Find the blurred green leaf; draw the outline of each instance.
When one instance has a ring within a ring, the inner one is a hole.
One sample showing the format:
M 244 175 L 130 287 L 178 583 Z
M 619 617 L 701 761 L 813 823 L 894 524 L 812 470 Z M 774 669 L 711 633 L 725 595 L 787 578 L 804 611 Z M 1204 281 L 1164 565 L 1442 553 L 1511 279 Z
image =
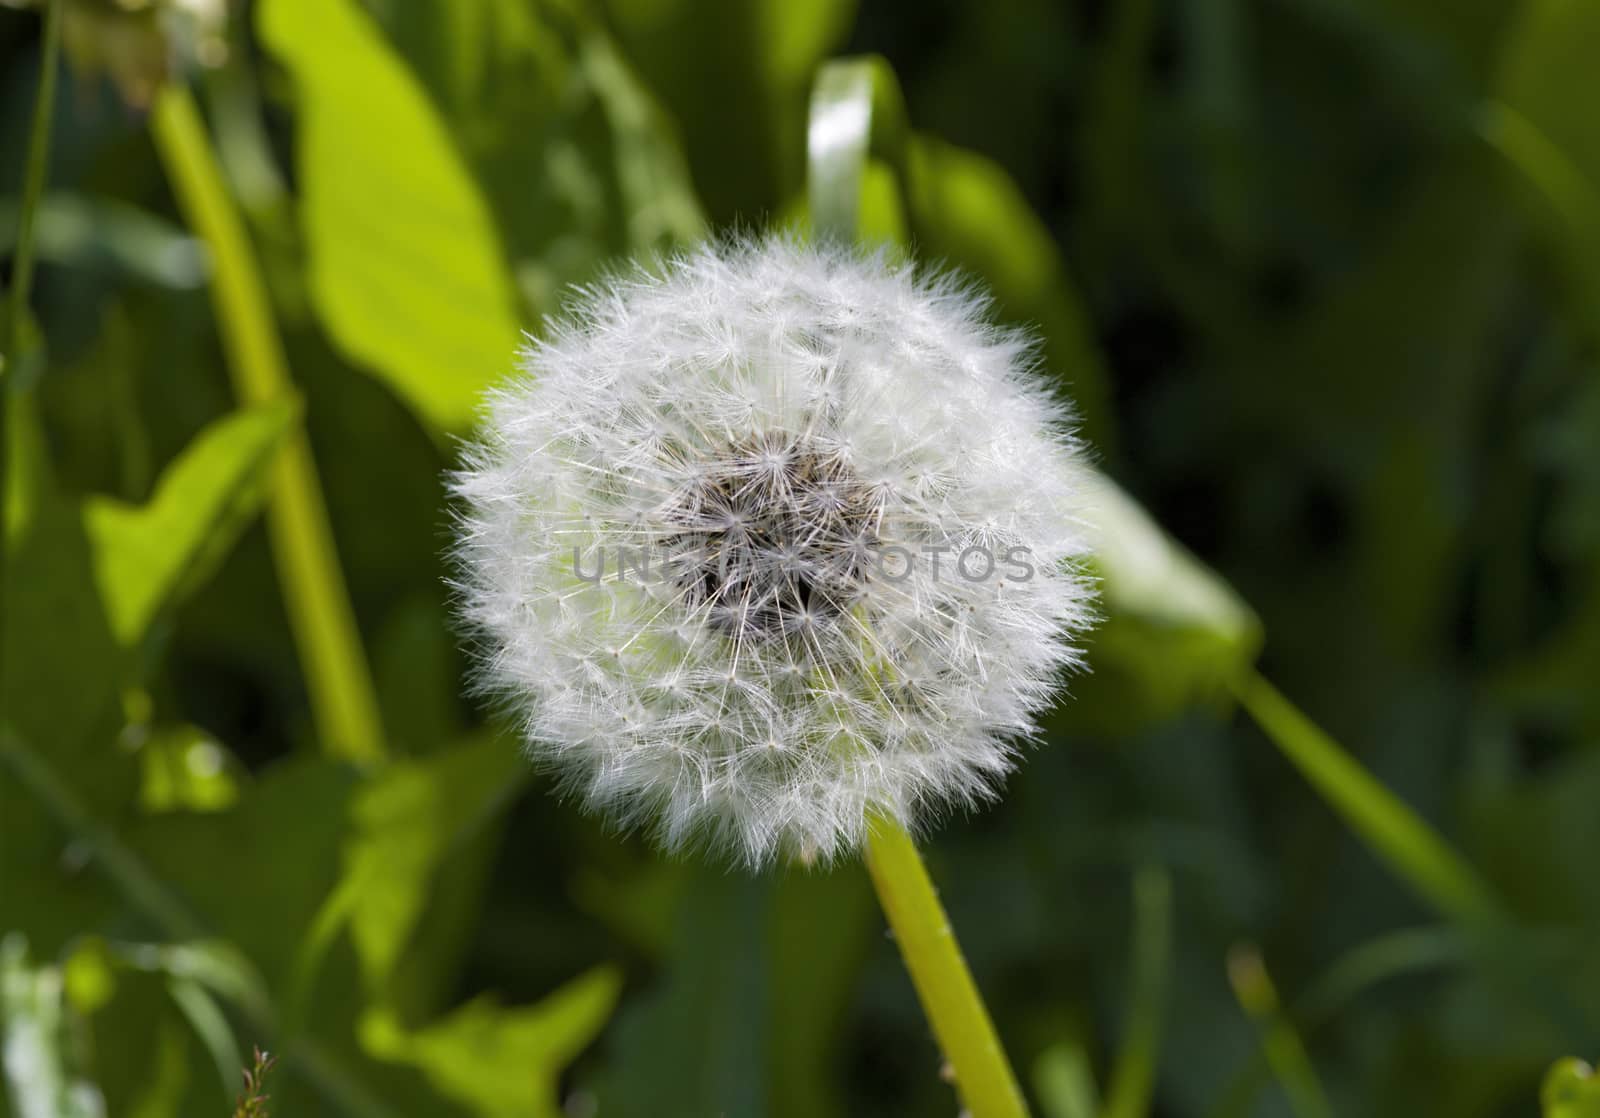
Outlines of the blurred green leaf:
M 0 712 L 22 735 L 62 754 L 80 749 L 95 722 L 103 718 L 127 667 L 127 655 L 111 632 L 96 586 L 97 557 L 92 552 L 79 502 L 61 490 L 44 452 L 43 436 L 34 413 L 34 399 L 18 394 L 8 410 L 10 467 L 8 471 L 10 535 L 2 587 L 5 625 L 0 626 L 5 673 L 0 682 Z M 81 774 L 105 785 L 114 766 Z
M 847 39 L 857 6 L 855 0 L 602 0 L 601 6 L 624 51 L 681 125 L 695 184 L 714 223 L 762 221 L 799 193 L 804 183 L 807 104 L 816 67 Z
M 349 803 L 359 784 L 354 773 L 343 764 L 321 759 L 298 759 L 272 766 L 230 810 L 200 815 L 175 813 L 138 818 L 127 830 L 126 840 L 158 879 L 172 884 L 206 933 L 229 943 L 251 961 L 275 996 L 289 989 L 300 940 L 338 880 L 338 857 Z
M 1600 1118 L 1600 1078 L 1596 1078 L 1592 1069 L 1586 1062 L 1573 1058 L 1560 1060 L 1551 1068 L 1544 1081 L 1541 1092 L 1544 1118 Z
M 196 289 L 205 283 L 208 268 L 205 251 L 200 242 L 169 222 L 120 200 L 59 192 L 43 198 L 36 219 L 37 250 L 42 261 L 80 265 L 110 265 L 150 282 L 177 289 Z M 9 254 L 13 250 L 16 221 L 15 205 L 8 200 L 0 200 L 0 254 Z
M 19 502 L 26 520 L 7 572 L 6 711 L 22 734 L 42 743 L 78 744 L 92 719 L 106 716 L 106 705 L 132 669 L 132 657 L 154 618 L 209 573 L 259 504 L 266 469 L 295 418 L 293 407 L 286 404 L 231 415 L 208 429 L 164 472 L 152 501 L 136 507 L 93 495 L 81 504 L 56 489 L 42 460 L 19 460 L 14 480 L 27 488 Z M 19 456 L 31 442 L 21 406 L 16 411 Z
M 848 1105 L 833 1069 L 845 1053 L 840 1032 L 878 924 L 869 885 L 857 866 L 787 871 L 766 879 L 730 876 L 714 866 L 676 864 L 653 868 L 624 885 L 585 884 L 588 900 L 658 956 L 661 969 L 649 990 L 624 1004 L 613 1031 L 616 1053 L 600 1086 L 601 1112 L 759 1113 L 781 1118 L 814 1118 L 840 1113 Z
M 1099 1099 L 1091 1064 L 1081 1045 L 1063 1040 L 1047 1048 L 1035 1061 L 1032 1076 L 1032 1086 L 1045 1118 L 1094 1118 L 1099 1112 Z
M 691 242 L 706 234 L 706 222 L 691 186 L 688 169 L 671 122 L 635 76 L 608 37 L 594 29 L 582 37 L 579 64 L 608 118 L 613 144 L 613 158 L 628 242 L 640 249 Z
M 1585 0 L 1530 0 L 1520 6 L 1520 18 L 1512 26 L 1501 60 L 1499 97 L 1522 115 L 1569 158 L 1594 187 L 1600 187 L 1600 125 L 1582 98 L 1573 96 L 1575 90 L 1584 89 L 1592 77 L 1592 62 L 1600 48 L 1600 11 Z
M 1582 0 L 1530 0 L 1521 5 L 1502 55 L 1496 104 L 1492 102 L 1483 125 L 1488 137 L 1517 166 L 1550 207 L 1554 235 L 1550 243 L 1557 256 L 1570 267 L 1579 288 L 1579 303 L 1591 330 L 1600 330 L 1600 126 L 1587 99 L 1573 91 L 1587 88 L 1600 44 L 1600 9 Z
M 472 1001 L 434 1024 L 410 1033 L 382 1009 L 371 1012 L 362 1024 L 363 1042 L 376 1056 L 421 1069 L 442 1093 L 467 1105 L 484 1118 L 561 1118 L 563 1111 L 557 1090 L 560 1073 L 597 1035 L 611 1013 L 621 989 L 621 977 L 611 968 L 599 968 L 570 982 L 533 1007 L 507 1008 L 486 997 Z
M 762 1114 L 769 1110 L 771 1071 L 768 1057 L 775 1023 L 771 1009 L 769 916 L 773 879 L 730 874 L 709 865 L 688 867 L 662 972 L 652 988 L 623 1007 L 613 1031 L 613 1057 L 600 1098 L 601 1110 L 627 1114 Z
M 1253 663 L 1262 639 L 1260 623 L 1249 607 L 1217 576 L 1162 530 L 1141 507 L 1104 475 L 1085 473 L 1085 515 L 1095 540 L 1091 565 L 1099 578 L 1104 621 L 1090 638 L 1090 657 L 1096 673 L 1084 686 L 1099 689 L 1127 680 L 1140 698 L 1132 709 L 1121 712 L 1123 725 L 1130 714 L 1139 721 L 1172 713 L 1198 699 L 1217 695 L 1236 674 Z
M 484 387 L 511 370 L 519 338 L 515 298 L 493 218 L 436 108 L 366 14 L 350 0 L 268 0 L 259 10 L 261 37 L 290 70 L 300 96 L 297 160 L 313 297 L 331 334 L 350 355 L 390 384 L 426 422 L 442 430 L 461 430 L 470 423 Z
M 160 610 L 209 575 L 247 522 L 258 510 L 264 494 L 267 469 L 296 418 L 296 408 L 287 402 L 239 412 L 208 427 L 161 477 L 151 501 L 138 508 L 102 497 L 89 497 L 84 509 L 86 532 L 92 547 L 100 595 L 114 637 L 127 646 L 140 639 Z
M 67 875 L 59 870 L 63 822 L 89 827 L 89 833 L 70 834 L 102 857 L 118 860 L 120 845 L 93 820 L 122 815 L 138 797 L 137 759 L 127 750 L 113 748 L 119 690 L 137 673 L 139 648 L 152 621 L 216 562 L 251 511 L 271 457 L 294 417 L 289 404 L 238 414 L 208 429 L 166 472 L 151 503 L 134 509 L 96 497 L 80 503 L 58 489 L 39 450 L 28 409 L 20 403 L 12 412 L 18 466 L 9 480 L 25 487 L 24 516 L 6 571 L 4 712 L 19 736 L 2 744 L 21 780 L 0 782 L 6 839 L 0 859 L 0 882 L 35 926 L 40 942 L 52 945 L 80 919 L 106 904 L 104 884 L 92 875 Z M 152 883 L 135 874 L 147 895 L 158 894 Z
M 124 727 L 124 741 L 132 734 L 144 737 L 138 748 L 141 771 L 140 805 L 145 811 L 153 813 L 179 810 L 200 812 L 224 810 L 238 801 L 239 789 L 234 769 L 238 763 L 213 737 L 197 727 L 185 725 L 151 730 L 145 727 Z
M 953 265 L 982 279 L 993 295 L 999 315 L 1007 322 L 1025 326 L 1041 336 L 1045 369 L 1062 383 L 1076 407 L 1082 434 L 1102 457 L 1117 454 L 1117 436 L 1111 412 L 1110 388 L 1088 316 L 1052 235 L 1005 170 L 994 161 L 926 134 L 915 137 L 910 153 L 909 216 L 924 258 Z
M 342 877 L 317 920 L 318 935 L 326 935 L 347 920 L 367 985 L 380 999 L 428 901 L 433 878 L 445 860 L 502 811 L 521 789 L 529 769 L 515 745 L 497 736 L 442 752 L 424 761 L 395 762 L 359 788 L 350 804 L 352 834 L 344 845 Z

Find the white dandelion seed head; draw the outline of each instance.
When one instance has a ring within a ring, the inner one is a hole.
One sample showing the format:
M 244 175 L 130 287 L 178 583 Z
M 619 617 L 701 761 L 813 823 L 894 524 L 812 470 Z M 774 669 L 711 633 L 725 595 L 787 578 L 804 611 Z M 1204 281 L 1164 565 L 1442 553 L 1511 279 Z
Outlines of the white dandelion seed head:
M 625 825 L 649 827 L 668 848 L 703 842 L 758 866 L 782 854 L 826 860 L 858 846 L 874 810 L 912 826 L 939 810 L 992 796 L 1065 668 L 1080 661 L 1072 639 L 1091 618 L 1091 592 L 1077 565 L 1088 545 L 1078 513 L 1084 464 L 1061 407 L 1037 381 L 1026 337 L 989 325 L 984 301 L 962 286 L 877 257 L 774 238 L 718 244 L 581 290 L 564 318 L 523 352 L 523 375 L 492 396 L 483 435 L 457 476 L 461 610 L 481 642 L 483 682 L 519 712 L 532 757 L 548 764 L 589 804 Z

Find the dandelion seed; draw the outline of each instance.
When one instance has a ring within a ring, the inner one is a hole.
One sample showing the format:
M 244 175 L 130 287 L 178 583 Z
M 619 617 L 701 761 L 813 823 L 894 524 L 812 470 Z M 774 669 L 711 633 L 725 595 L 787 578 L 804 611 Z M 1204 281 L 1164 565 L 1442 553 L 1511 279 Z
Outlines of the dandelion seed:
M 520 712 L 531 756 L 550 765 L 589 805 L 674 847 L 700 841 L 757 866 L 781 855 L 825 861 L 859 846 L 874 810 L 912 827 L 932 813 L 993 796 L 1064 669 L 1080 660 L 1073 639 L 1091 617 L 1090 591 L 1077 566 L 1087 546 L 1078 511 L 1084 466 L 1062 409 L 1037 381 L 1026 339 L 987 324 L 984 301 L 961 286 L 873 257 L 777 239 L 716 245 L 584 290 L 563 320 L 523 353 L 523 376 L 492 396 L 484 434 L 453 483 L 462 503 L 458 551 L 463 615 L 483 640 L 483 683 Z

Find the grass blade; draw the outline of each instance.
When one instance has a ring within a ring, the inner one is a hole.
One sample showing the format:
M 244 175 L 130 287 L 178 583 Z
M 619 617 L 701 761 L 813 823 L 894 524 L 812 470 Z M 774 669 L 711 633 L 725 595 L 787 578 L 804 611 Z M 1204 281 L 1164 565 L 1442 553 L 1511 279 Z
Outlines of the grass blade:
M 1487 883 L 1426 823 L 1257 673 L 1251 670 L 1236 682 L 1235 689 L 1242 704 L 1269 738 L 1378 857 L 1443 914 L 1470 924 L 1497 923 L 1501 911 Z

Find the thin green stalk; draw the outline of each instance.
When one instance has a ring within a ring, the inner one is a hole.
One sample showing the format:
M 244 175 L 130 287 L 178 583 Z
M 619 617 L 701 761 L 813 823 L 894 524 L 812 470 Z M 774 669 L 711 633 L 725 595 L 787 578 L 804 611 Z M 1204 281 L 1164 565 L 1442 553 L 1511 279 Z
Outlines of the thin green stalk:
M 866 860 L 874 886 L 914 985 L 967 1110 L 975 1118 L 1017 1118 L 1028 1113 L 1023 1096 L 936 893 L 910 835 L 895 821 L 879 816 L 870 828 Z
M 1278 995 L 1258 950 L 1252 946 L 1242 945 L 1230 952 L 1227 967 L 1229 980 L 1239 1004 L 1257 1025 L 1267 1060 L 1289 1099 L 1291 1111 L 1299 1118 L 1333 1118 L 1333 1110 L 1299 1034 L 1281 1010 Z
M 1280 1014 L 1293 1026 L 1302 1044 L 1363 993 L 1394 979 L 1465 964 L 1471 959 L 1471 942 L 1455 924 L 1402 930 L 1359 945 L 1337 960 Z M 1257 1098 L 1276 1075 L 1266 1047 L 1258 1049 L 1249 1063 L 1234 1074 L 1230 1084 L 1206 1112 L 1207 1118 L 1241 1118 L 1254 1112 Z
M 1472 924 L 1483 925 L 1498 922 L 1500 909 L 1489 886 L 1442 837 L 1286 699 L 1264 678 L 1253 670 L 1246 673 L 1234 683 L 1238 699 L 1268 737 L 1301 772 L 1375 854 L 1444 915 Z
M 1163 1010 L 1171 961 L 1172 917 L 1171 882 L 1168 873 L 1160 866 L 1141 867 L 1134 881 L 1135 910 L 1133 952 L 1128 1014 L 1103 1113 L 1104 1118 L 1143 1118 L 1148 1114 L 1154 1086 L 1161 1033 Z
M 290 436 L 275 465 L 267 514 L 275 558 L 321 741 L 328 752 L 367 764 L 383 759 L 385 747 L 375 690 L 340 567 L 308 439 L 302 429 Z M 295 395 L 270 305 L 246 232 L 229 195 L 198 110 L 185 86 L 169 83 L 158 96 L 151 116 L 155 141 L 186 219 L 207 244 L 211 261 L 213 302 L 236 393 L 247 406 L 279 400 Z
M 1532 121 L 1505 102 L 1491 101 L 1481 110 L 1477 123 L 1478 134 L 1518 173 L 1546 207 L 1553 247 L 1563 256 L 1578 284 L 1580 306 L 1592 329 L 1600 327 L 1600 274 L 1594 263 L 1594 252 L 1600 248 L 1600 195 L 1571 158 Z
M 30 295 L 35 252 L 34 243 L 36 218 L 47 172 L 61 36 L 62 0 L 50 0 L 44 11 L 39 84 L 30 131 L 18 217 L 10 285 L 0 325 L 0 605 L 3 605 L 10 520 L 9 494 L 10 426 L 9 399 L 21 366 L 18 352 Z M 3 683 L 4 663 L 0 659 L 0 687 Z M 3 657 L 4 640 L 0 638 L 0 657 Z

